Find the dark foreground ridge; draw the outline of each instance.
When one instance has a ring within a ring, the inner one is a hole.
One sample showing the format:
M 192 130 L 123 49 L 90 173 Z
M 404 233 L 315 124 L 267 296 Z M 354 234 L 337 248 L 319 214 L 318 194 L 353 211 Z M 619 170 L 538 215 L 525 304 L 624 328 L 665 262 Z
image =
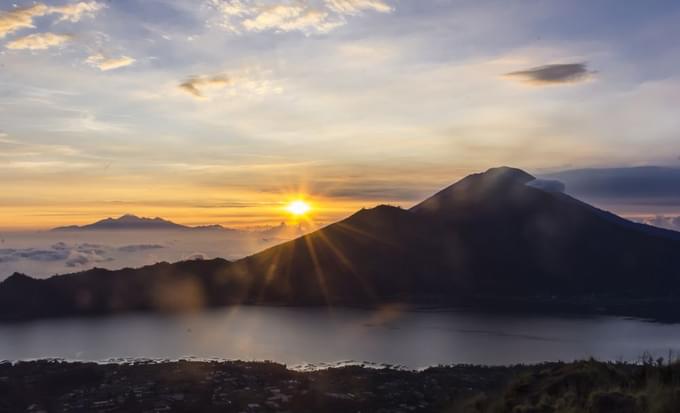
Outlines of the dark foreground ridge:
M 514 412 L 577 413 L 668 413 L 680 411 L 680 365 L 648 360 L 640 364 L 603 363 L 594 361 L 506 367 L 458 366 L 430 368 L 420 372 L 356 367 L 345 367 L 305 373 L 288 370 L 285 366 L 267 362 L 180 362 L 119 364 L 69 363 L 54 361 L 43 361 L 0 364 L 0 412 L 235 412 L 308 412 L 331 413 L 362 412 L 404 413 L 411 412 L 492 413 Z
M 113 271 L 98 269 L 39 281 L 17 273 L 0 284 L 0 320 L 21 320 L 50 317 L 103 315 L 134 311 L 181 311 L 240 304 L 375 306 L 393 302 L 413 305 L 474 307 L 482 310 L 600 313 L 680 320 L 680 240 L 677 233 L 631 222 L 534 183 L 534 177 L 518 169 L 503 167 L 468 176 L 408 210 L 385 205 L 359 211 L 348 218 L 317 231 L 234 262 L 220 260 L 161 263 L 142 268 Z

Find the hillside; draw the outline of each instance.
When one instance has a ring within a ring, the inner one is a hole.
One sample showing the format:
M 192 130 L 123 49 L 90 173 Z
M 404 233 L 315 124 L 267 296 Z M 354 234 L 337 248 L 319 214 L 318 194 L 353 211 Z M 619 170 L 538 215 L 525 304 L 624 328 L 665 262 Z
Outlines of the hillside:
M 38 281 L 18 274 L 0 284 L 0 319 L 16 319 L 153 310 L 172 311 L 242 303 L 298 305 L 375 305 L 391 301 L 420 305 L 460 305 L 509 310 L 531 309 L 590 312 L 599 311 L 636 315 L 667 316 L 678 312 L 674 304 L 680 290 L 680 242 L 600 210 L 561 193 L 545 191 L 526 185 L 535 179 L 521 170 L 497 167 L 481 174 L 471 175 L 408 210 L 385 205 L 362 210 L 338 223 L 232 263 L 221 260 L 184 262 L 117 271 L 95 270 Z

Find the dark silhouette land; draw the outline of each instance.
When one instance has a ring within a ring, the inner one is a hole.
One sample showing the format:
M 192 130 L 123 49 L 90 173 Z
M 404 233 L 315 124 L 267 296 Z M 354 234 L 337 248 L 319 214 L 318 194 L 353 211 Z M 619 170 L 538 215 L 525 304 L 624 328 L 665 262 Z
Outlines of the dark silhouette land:
M 40 280 L 16 273 L 0 284 L 0 319 L 7 321 L 50 317 L 103 315 L 131 311 L 180 311 L 239 304 L 374 306 L 394 302 L 417 306 L 461 306 L 487 310 L 520 311 L 565 311 L 591 314 L 602 313 L 673 319 L 680 318 L 680 243 L 678 233 L 631 222 L 565 195 L 529 185 L 535 177 L 517 169 L 502 167 L 471 175 L 407 210 L 387 205 L 361 210 L 340 222 L 232 263 L 221 259 L 157 264 L 141 268 L 112 271 L 98 269 Z

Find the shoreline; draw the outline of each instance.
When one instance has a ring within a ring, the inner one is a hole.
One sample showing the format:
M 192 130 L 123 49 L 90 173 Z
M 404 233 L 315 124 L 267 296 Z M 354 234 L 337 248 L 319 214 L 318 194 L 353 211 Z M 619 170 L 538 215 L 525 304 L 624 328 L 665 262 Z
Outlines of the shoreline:
M 590 360 L 567 363 L 555 362 L 530 365 L 496 366 L 457 365 L 432 367 L 419 371 L 347 366 L 305 372 L 293 370 L 276 362 L 211 361 L 179 361 L 152 363 L 104 364 L 48 360 L 12 363 L 0 362 L 0 412 L 164 412 L 304 412 L 343 413 L 352 411 L 371 412 L 448 412 L 489 413 L 511 411 L 555 411 L 556 406 L 569 407 L 569 411 L 602 413 L 616 411 L 637 412 L 660 411 L 677 411 L 680 406 L 680 363 L 643 356 L 639 364 L 604 362 Z

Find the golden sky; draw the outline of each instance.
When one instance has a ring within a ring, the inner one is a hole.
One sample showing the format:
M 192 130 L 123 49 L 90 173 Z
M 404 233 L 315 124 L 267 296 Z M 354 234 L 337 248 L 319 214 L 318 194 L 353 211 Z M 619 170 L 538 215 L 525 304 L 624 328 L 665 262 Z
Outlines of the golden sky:
M 219 224 L 242 227 L 276 224 L 288 218 L 283 205 L 301 193 L 314 202 L 313 219 L 324 224 L 380 202 L 408 206 L 469 173 L 501 165 L 521 167 L 535 173 L 580 167 L 677 163 L 680 154 L 679 129 L 680 77 L 677 72 L 680 5 L 676 2 L 541 2 L 401 0 L 142 0 L 98 1 L 57 0 L 21 1 L 0 4 L 0 229 L 31 229 L 85 223 L 126 213 L 163 217 L 184 224 Z

